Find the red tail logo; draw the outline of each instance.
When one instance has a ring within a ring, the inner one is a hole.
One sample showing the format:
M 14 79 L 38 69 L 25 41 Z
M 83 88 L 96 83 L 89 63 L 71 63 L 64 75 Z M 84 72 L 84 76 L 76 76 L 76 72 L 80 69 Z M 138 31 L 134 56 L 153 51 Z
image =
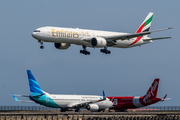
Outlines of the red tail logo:
M 146 94 L 143 99 L 144 102 L 147 103 L 147 100 L 150 99 L 155 98 L 157 94 L 158 87 L 159 81 L 159 79 L 155 79 L 151 86 Z

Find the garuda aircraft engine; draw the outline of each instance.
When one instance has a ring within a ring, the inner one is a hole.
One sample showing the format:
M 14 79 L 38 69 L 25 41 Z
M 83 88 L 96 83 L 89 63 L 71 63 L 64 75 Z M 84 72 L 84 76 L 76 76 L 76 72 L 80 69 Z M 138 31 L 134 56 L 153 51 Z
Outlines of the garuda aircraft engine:
M 70 46 L 70 44 L 66 43 L 54 43 L 54 46 L 58 49 L 63 49 L 61 50 L 65 49 L 64 50 L 69 48 Z
M 96 104 L 89 104 L 86 108 L 86 109 L 92 111 L 90 112 L 95 112 L 100 111 L 99 108 L 100 107 Z

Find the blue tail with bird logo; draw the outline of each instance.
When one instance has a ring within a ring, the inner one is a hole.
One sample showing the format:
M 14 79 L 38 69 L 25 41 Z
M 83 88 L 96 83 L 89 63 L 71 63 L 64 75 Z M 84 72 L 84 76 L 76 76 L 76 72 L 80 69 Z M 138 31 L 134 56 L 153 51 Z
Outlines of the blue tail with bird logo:
M 40 87 L 38 83 L 34 77 L 31 71 L 29 70 L 27 70 L 27 72 L 29 83 L 30 91 L 32 96 L 35 96 L 44 94 L 44 93 Z

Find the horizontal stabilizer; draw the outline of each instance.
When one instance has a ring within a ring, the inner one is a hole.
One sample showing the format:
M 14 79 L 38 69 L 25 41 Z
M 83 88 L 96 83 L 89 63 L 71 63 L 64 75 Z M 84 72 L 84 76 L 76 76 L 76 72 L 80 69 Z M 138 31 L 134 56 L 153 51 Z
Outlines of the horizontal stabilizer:
M 145 41 L 156 40 L 165 39 L 169 39 L 173 37 L 162 37 L 160 38 L 156 38 L 144 39 L 142 40 Z
M 164 101 L 165 100 L 169 100 L 173 98 L 167 98 L 162 101 Z
M 13 93 L 12 94 L 15 101 L 19 101 Z
M 29 97 L 29 95 L 21 95 L 15 94 L 11 93 L 13 94 L 9 94 L 12 95 L 20 97 Z
M 172 99 L 170 98 L 165 98 L 167 97 L 167 93 L 161 101 L 168 100 Z
M 32 102 L 34 101 L 30 101 L 18 100 L 14 94 L 12 93 L 14 100 L 20 102 Z M 22 97 L 22 96 L 25 97 L 22 95 L 23 96 L 19 95 L 20 96 Z
M 170 98 L 165 98 L 167 97 L 167 93 L 161 101 L 168 100 L 172 99 Z

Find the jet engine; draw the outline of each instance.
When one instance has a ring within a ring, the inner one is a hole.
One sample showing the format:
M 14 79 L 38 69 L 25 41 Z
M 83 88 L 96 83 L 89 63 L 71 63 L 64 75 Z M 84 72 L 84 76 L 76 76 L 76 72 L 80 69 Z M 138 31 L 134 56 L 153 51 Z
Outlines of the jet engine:
M 105 39 L 100 37 L 94 37 L 96 38 L 92 38 L 91 41 L 91 45 L 94 47 L 105 47 L 107 43 Z
M 86 107 L 88 111 L 89 110 L 92 112 L 97 112 L 99 110 L 99 106 L 96 104 L 91 104 Z
M 54 46 L 58 49 L 68 49 L 70 46 L 70 44 L 66 43 L 54 43 Z

